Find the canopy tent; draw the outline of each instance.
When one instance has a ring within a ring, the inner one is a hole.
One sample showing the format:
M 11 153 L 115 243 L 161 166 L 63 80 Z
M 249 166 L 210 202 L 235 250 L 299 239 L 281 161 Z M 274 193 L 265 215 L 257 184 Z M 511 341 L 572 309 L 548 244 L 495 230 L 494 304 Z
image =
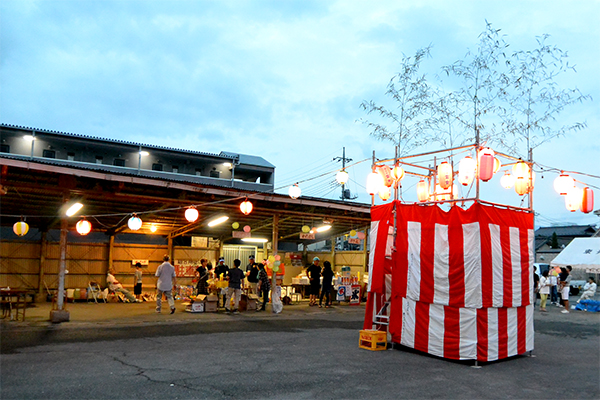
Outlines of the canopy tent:
M 590 238 L 575 238 L 555 259 L 550 262 L 551 266 L 565 267 L 569 264 L 574 269 L 582 269 L 589 273 L 600 273 L 600 237 L 594 237 Z
M 363 329 L 381 329 L 380 316 L 385 313 L 393 342 L 431 354 L 451 359 L 490 361 L 506 358 L 533 350 L 533 214 L 475 203 L 467 210 L 454 206 L 447 212 L 434 205 L 403 204 L 396 202 L 372 208 L 370 268 L 367 305 Z M 397 233 L 394 242 L 394 227 Z

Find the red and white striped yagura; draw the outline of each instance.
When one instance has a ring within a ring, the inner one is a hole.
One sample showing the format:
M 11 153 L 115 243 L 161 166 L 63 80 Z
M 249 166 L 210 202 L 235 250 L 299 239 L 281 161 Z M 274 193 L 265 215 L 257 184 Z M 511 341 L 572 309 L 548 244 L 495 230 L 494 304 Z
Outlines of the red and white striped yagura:
M 364 329 L 372 329 L 374 316 L 388 300 L 389 330 L 393 342 L 438 356 L 453 359 L 474 359 L 482 361 L 491 361 L 524 353 L 533 349 L 533 213 L 506 209 L 476 203 L 466 210 L 456 206 L 447 212 L 436 206 L 410 205 L 394 202 L 372 208 L 368 296 Z M 396 208 L 397 237 L 393 244 L 394 204 Z

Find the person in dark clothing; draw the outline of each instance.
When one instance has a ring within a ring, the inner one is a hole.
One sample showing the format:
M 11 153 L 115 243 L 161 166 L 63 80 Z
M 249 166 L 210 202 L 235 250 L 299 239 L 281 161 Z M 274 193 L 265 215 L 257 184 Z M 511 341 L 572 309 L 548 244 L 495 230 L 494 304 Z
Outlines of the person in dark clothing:
M 208 293 L 207 280 L 208 282 L 208 268 L 207 270 L 208 260 L 206 259 L 201 259 L 201 265 L 195 270 L 198 276 L 197 289 L 197 294 L 202 294 L 207 295 Z
M 539 285 L 540 278 L 538 274 L 537 274 L 534 269 L 533 274 L 533 290 L 534 294 L 533 298 L 534 300 L 533 304 L 534 308 L 535 308 L 537 301 L 537 295 L 539 291 L 538 287 Z
M 321 274 L 323 278 L 322 287 L 320 296 L 319 301 L 319 307 L 322 307 L 322 301 L 325 296 L 325 307 L 328 308 L 331 306 L 331 292 L 333 288 L 332 281 L 334 274 L 331 267 L 331 263 L 329 261 L 325 261 L 323 265 L 323 270 Z
M 271 286 L 268 275 L 267 275 L 264 264 L 258 264 L 259 268 L 259 276 L 258 274 L 259 279 L 258 284 L 259 296 L 262 292 L 263 301 L 261 307 L 257 307 L 257 311 L 266 311 L 266 305 L 269 300 L 269 293 Z
M 319 257 L 313 257 L 313 263 L 307 269 L 306 273 L 308 278 L 310 282 L 310 297 L 309 306 L 315 306 L 318 296 L 319 296 L 321 284 L 320 285 L 321 269 L 319 265 L 320 260 Z
M 229 267 L 226 265 L 223 257 L 219 257 L 218 263 L 214 271 L 216 281 L 217 280 L 224 280 L 227 276 L 229 271 Z M 225 289 L 226 290 L 222 290 L 222 295 L 223 307 L 226 307 L 226 296 L 227 290 Z
M 238 259 L 234 259 L 234 267 L 228 271 L 228 275 L 226 279 L 229 281 L 228 287 L 227 298 L 225 304 L 226 311 L 230 312 L 229 306 L 231 302 L 231 298 L 234 297 L 234 304 L 233 313 L 237 314 L 241 295 L 242 283 L 245 276 L 244 272 L 239 268 L 242 262 Z
M 249 285 L 249 294 L 258 294 L 257 285 L 258 287 L 258 279 L 259 269 L 258 265 L 255 261 L 254 254 L 249 257 L 249 262 L 246 268 L 246 274 Z

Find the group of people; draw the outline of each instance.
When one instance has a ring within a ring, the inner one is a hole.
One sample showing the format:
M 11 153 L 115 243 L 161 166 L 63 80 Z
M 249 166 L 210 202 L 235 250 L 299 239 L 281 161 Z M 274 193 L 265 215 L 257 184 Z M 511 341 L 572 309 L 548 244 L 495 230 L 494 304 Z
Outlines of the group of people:
M 323 299 L 325 296 L 325 307 L 330 308 L 332 303 L 331 294 L 333 287 L 332 281 L 334 274 L 329 261 L 325 261 L 323 264 L 323 268 L 320 267 L 320 261 L 319 257 L 313 257 L 313 263 L 307 268 L 306 273 L 310 284 L 309 295 L 310 293 L 309 302 L 309 306 L 317 306 L 317 297 L 319 301 L 318 306 L 323 308 Z M 321 285 L 321 277 L 323 278 Z
M 569 301 L 572 266 L 560 267 L 560 273 L 555 273 L 555 270 L 550 271 L 546 270 L 542 272 L 542 276 L 537 284 L 537 287 L 541 297 L 540 310 L 543 312 L 547 312 L 546 306 L 549 295 L 551 299 L 551 303 L 565 309 L 560 312 L 565 314 L 569 313 Z M 583 292 L 578 302 L 587 299 L 592 298 L 595 294 L 597 286 L 593 277 L 589 277 L 587 282 L 583 288 Z

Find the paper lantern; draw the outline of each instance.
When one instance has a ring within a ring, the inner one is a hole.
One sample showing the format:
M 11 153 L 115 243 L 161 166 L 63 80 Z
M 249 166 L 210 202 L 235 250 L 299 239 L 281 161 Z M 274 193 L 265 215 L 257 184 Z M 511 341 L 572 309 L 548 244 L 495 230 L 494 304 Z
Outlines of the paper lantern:
M 459 163 L 459 170 L 458 179 L 460 183 L 464 186 L 468 186 L 475 178 L 477 165 L 474 159 L 469 156 L 463 158 Z
M 349 177 L 348 173 L 344 170 L 340 170 L 336 175 L 336 179 L 339 184 L 343 185 L 347 182 Z
M 390 188 L 393 183 L 394 179 L 392 175 L 392 172 L 389 166 L 385 165 L 381 165 L 377 169 L 383 180 L 383 185 Z
M 350 231 L 349 234 L 352 238 L 353 237 L 357 235 L 356 229 L 355 231 L 354 229 Z
M 83 219 L 78 222 L 77 221 L 76 228 L 77 232 L 81 235 L 87 235 L 91 230 L 92 226 L 90 222 L 84 219 Z
M 561 172 L 561 173 L 554 181 L 554 190 L 561 195 L 567 195 L 567 193 L 574 185 L 574 179 L 567 174 L 565 174 Z
M 391 188 L 387 187 L 382 187 L 379 192 L 379 197 L 382 199 L 380 200 L 387 201 L 391 196 Z
M 234 230 L 239 228 L 239 226 L 240 226 L 238 222 L 233 222 L 232 225 L 232 227 Z
M 435 197 L 436 201 L 444 201 L 452 199 L 452 188 L 450 187 L 446 188 L 442 188 L 439 184 L 436 184 L 435 191 Z
M 360 230 L 357 234 L 357 238 L 361 240 L 364 240 L 365 238 L 365 233 L 361 231 Z
M 529 169 L 528 165 L 524 162 L 520 161 L 513 165 L 513 176 L 517 179 L 520 177 L 525 178 L 529 178 Z
M 153 233 L 155 233 L 157 231 L 158 227 L 154 224 L 153 223 L 150 227 L 150 231 Z
M 300 197 L 301 195 L 301 190 L 298 185 L 299 184 L 295 184 L 291 186 L 290 187 L 288 192 L 289 196 L 293 199 L 296 199 Z
M 251 227 L 249 225 L 245 225 L 243 228 L 243 231 L 247 233 L 249 233 L 251 231 Z
M 568 192 L 565 197 L 565 205 L 568 210 L 572 212 L 577 211 L 581 207 L 583 191 L 580 189 L 574 186 Z
M 20 236 L 24 236 L 28 233 L 29 227 L 27 223 L 23 221 L 18 221 L 20 222 L 16 222 L 13 226 L 13 230 L 16 235 Z
M 240 209 L 243 214 L 246 215 L 250 214 L 252 212 L 253 206 L 251 202 L 246 199 L 245 201 L 240 204 Z
M 309 233 L 310 231 L 310 227 L 307 225 L 303 225 L 301 229 L 303 233 Z
M 505 173 L 501 178 L 500 182 L 502 187 L 506 189 L 508 189 L 512 188 L 515 183 L 515 178 L 507 171 L 505 171 Z
M 515 191 L 518 195 L 523 195 L 527 193 L 529 185 L 528 184 L 528 178 L 520 177 L 516 178 L 514 185 Z
M 501 166 L 501 163 L 498 158 L 495 157 L 494 160 L 494 174 L 497 173 Z
M 453 173 L 452 166 L 447 162 L 445 161 L 438 165 L 437 171 L 437 175 L 439 186 L 443 189 L 447 189 L 452 186 L 453 180 Z
M 479 156 L 479 163 L 478 167 L 479 179 L 485 182 L 489 181 L 494 175 L 495 159 L 493 150 L 489 148 L 485 148 L 480 151 Z
M 128 226 L 131 230 L 135 231 L 140 229 L 142 225 L 142 220 L 134 214 L 128 221 Z
M 593 211 L 594 205 L 594 194 L 593 190 L 586 186 L 586 187 L 583 188 L 582 195 L 582 200 L 580 208 L 581 211 L 585 213 L 589 213 L 589 212 Z
M 393 168 L 392 173 L 393 177 L 396 181 L 400 181 L 404 178 L 405 174 L 405 172 L 401 166 L 397 165 Z
M 194 222 L 198 219 L 199 215 L 199 213 L 195 207 L 189 207 L 185 212 L 185 217 L 188 222 Z
M 417 195 L 418 199 L 420 202 L 424 202 L 428 200 L 429 196 L 429 190 L 428 183 L 423 180 L 420 180 L 417 184 Z
M 366 187 L 367 191 L 370 195 L 374 195 L 379 192 L 380 188 L 384 186 L 382 177 L 379 173 L 371 172 L 367 177 L 367 183 Z

